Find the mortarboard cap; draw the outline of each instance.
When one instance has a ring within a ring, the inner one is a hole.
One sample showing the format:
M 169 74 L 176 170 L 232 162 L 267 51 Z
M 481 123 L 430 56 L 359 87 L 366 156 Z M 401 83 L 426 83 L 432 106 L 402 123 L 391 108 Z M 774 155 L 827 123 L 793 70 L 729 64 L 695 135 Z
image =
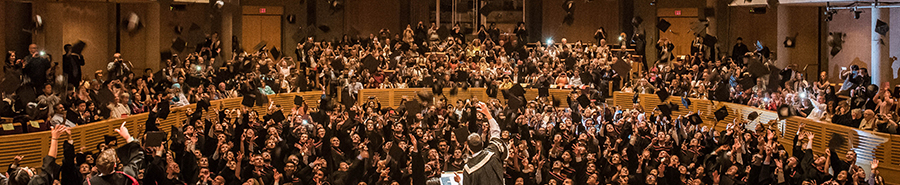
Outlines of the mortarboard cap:
M 620 75 L 627 74 L 632 70 L 632 66 L 623 60 L 616 59 L 616 62 L 611 65 L 611 67 L 616 73 Z
M 662 116 L 670 116 L 672 112 L 669 105 L 667 104 L 660 104 L 656 106 L 660 111 Z
M 701 117 L 697 114 L 693 114 L 689 116 L 688 117 L 688 122 L 694 125 L 700 124 L 704 122 L 703 121 Z
M 86 43 L 80 40 L 77 41 L 77 42 L 72 45 L 71 53 L 81 54 L 84 49 L 85 49 L 86 45 Z
M 203 111 L 208 111 L 210 104 L 209 100 L 203 99 L 199 101 L 198 101 L 196 106 L 198 110 L 201 109 L 205 110 Z
M 889 30 L 889 27 L 887 23 L 879 19 L 880 20 L 877 20 L 875 29 L 874 30 L 875 32 L 880 34 L 881 35 L 886 35 Z
M 586 95 L 582 94 L 576 100 L 578 101 L 579 105 L 586 107 L 590 105 L 591 101 L 590 100 Z
M 715 95 L 714 99 L 717 101 L 729 101 L 730 96 L 729 85 L 724 80 L 719 82 L 720 83 L 715 91 Z
M 523 96 L 525 95 L 525 91 L 523 87 L 518 83 L 514 83 L 512 87 L 509 90 L 512 95 L 519 96 Z
M 677 106 L 679 105 L 673 102 L 669 102 L 668 104 L 671 110 L 674 111 L 678 111 L 680 110 L 680 106 Z
M 769 74 L 769 68 L 767 68 L 759 58 L 753 57 L 749 57 L 748 60 L 748 71 L 754 76 L 758 76 L 756 77 L 763 76 Z
M 459 143 L 465 143 L 469 134 L 468 128 L 464 127 L 461 127 L 454 130 L 454 134 L 455 134 Z
M 373 73 L 377 71 L 379 69 L 377 69 L 381 63 L 381 62 L 376 59 L 371 55 L 369 55 L 362 59 L 363 64 L 365 68 L 363 69 L 368 69 L 369 71 Z
M 639 103 L 639 95 L 638 93 L 634 93 L 632 101 L 634 102 L 632 103 Z
M 658 96 L 661 102 L 662 101 L 666 101 L 670 95 L 671 94 L 667 91 L 663 89 L 659 90 L 656 93 Z
M 277 110 L 271 114 L 270 118 L 277 123 L 280 123 L 285 120 L 285 118 L 284 114 L 281 110 Z
M 170 47 L 172 49 L 178 52 L 182 52 L 186 49 L 187 45 L 187 42 L 183 39 L 179 37 L 176 37 L 173 41 Z
M 270 52 L 273 58 L 276 59 L 276 60 L 281 58 L 281 52 L 277 50 L 277 48 L 276 47 L 272 47 L 269 52 Z
M 514 111 L 519 109 L 522 107 L 523 103 L 523 102 L 521 99 L 521 98 L 514 96 L 515 97 L 510 97 L 507 102 L 510 109 Z
M 108 143 L 107 144 L 114 141 L 117 141 L 117 138 L 115 136 L 105 135 L 104 136 L 104 143 Z M 111 148 L 113 147 L 111 146 L 110 146 Z
M 748 116 L 747 119 L 751 121 L 752 121 L 758 118 L 759 114 L 760 113 L 753 111 L 755 112 L 751 112 Z
M 294 105 L 302 105 L 304 102 L 304 98 L 302 96 L 296 95 L 295 96 L 293 101 Z
M 789 106 L 785 104 L 783 104 L 777 108 L 777 112 L 779 117 L 779 119 L 783 119 L 792 116 L 791 111 Z
M 171 126 L 171 130 L 170 139 L 168 139 L 174 143 L 182 143 L 185 141 L 185 137 L 182 129 L 174 125 Z
M 660 31 L 664 32 L 668 31 L 668 30 L 671 25 L 668 21 L 664 19 L 660 19 L 656 26 Z
M 703 44 L 710 47 L 715 47 L 715 45 L 717 42 L 717 38 L 715 36 L 709 35 L 705 35 L 703 38 Z
M 254 97 L 250 96 L 245 96 L 242 98 L 241 105 L 249 107 L 253 107 L 255 105 L 256 101 L 256 99 Z
M 715 111 L 714 114 L 715 117 L 717 121 L 720 121 L 724 119 L 729 115 L 728 111 L 726 106 L 722 106 L 722 107 Z

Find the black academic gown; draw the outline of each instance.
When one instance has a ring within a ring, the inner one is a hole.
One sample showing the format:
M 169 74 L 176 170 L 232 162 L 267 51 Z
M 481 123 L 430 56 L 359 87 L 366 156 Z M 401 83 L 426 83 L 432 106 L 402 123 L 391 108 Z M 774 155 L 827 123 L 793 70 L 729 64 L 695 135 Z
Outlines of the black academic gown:
M 117 155 L 124 166 L 123 170 L 114 172 L 111 174 L 106 174 L 95 176 L 82 184 L 86 185 L 130 185 L 138 183 L 134 178 L 139 170 L 142 169 L 144 155 L 140 143 L 136 142 L 130 142 L 117 149 L 116 150 Z

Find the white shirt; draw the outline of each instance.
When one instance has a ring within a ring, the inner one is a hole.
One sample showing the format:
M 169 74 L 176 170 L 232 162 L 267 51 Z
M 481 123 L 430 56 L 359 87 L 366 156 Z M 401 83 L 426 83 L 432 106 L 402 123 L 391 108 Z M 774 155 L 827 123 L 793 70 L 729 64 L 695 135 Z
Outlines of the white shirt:
M 122 115 L 130 115 L 130 109 L 125 105 L 120 103 L 117 103 L 113 104 L 107 105 L 110 110 L 110 118 L 121 118 Z
M 821 103 L 820 103 L 814 99 L 810 98 L 811 103 L 814 107 L 814 108 L 806 118 L 818 121 L 819 121 L 823 118 L 825 113 L 824 108 L 828 105 Z
M 864 119 L 861 120 L 860 125 L 858 129 L 863 130 L 874 131 L 876 126 L 875 123 L 878 120 L 875 118 L 870 119 L 872 120 L 868 120 L 864 118 Z

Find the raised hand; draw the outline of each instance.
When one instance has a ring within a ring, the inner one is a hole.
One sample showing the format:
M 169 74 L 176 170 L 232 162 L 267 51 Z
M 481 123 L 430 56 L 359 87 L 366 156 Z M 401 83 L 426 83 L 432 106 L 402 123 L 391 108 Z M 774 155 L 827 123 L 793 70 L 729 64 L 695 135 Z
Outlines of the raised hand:
M 871 170 L 874 170 L 878 168 L 880 162 L 878 161 L 880 160 L 875 159 L 870 162 L 870 166 Z
M 24 159 L 24 156 L 20 155 L 16 155 L 13 159 L 13 163 L 16 164 L 17 164 L 22 160 Z
M 68 127 L 60 125 L 59 125 L 52 128 L 51 129 L 51 138 L 54 139 L 58 139 L 61 134 L 68 131 Z
M 127 128 L 125 125 L 128 122 L 123 122 L 121 126 L 113 131 L 117 132 L 120 136 L 121 136 L 126 139 L 132 138 L 131 137 Z
M 277 171 L 279 170 L 274 170 L 274 174 L 273 176 L 276 181 L 280 180 L 281 178 L 282 180 L 282 174 Z

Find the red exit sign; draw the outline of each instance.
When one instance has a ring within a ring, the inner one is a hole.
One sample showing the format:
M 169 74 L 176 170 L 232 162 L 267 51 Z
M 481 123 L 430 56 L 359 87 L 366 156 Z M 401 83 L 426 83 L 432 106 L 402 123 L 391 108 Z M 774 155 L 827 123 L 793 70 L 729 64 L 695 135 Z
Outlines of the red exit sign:
M 259 8 L 259 13 L 266 13 L 266 8 Z
M 676 15 L 682 15 L 682 11 L 680 10 L 675 10 L 674 13 Z

